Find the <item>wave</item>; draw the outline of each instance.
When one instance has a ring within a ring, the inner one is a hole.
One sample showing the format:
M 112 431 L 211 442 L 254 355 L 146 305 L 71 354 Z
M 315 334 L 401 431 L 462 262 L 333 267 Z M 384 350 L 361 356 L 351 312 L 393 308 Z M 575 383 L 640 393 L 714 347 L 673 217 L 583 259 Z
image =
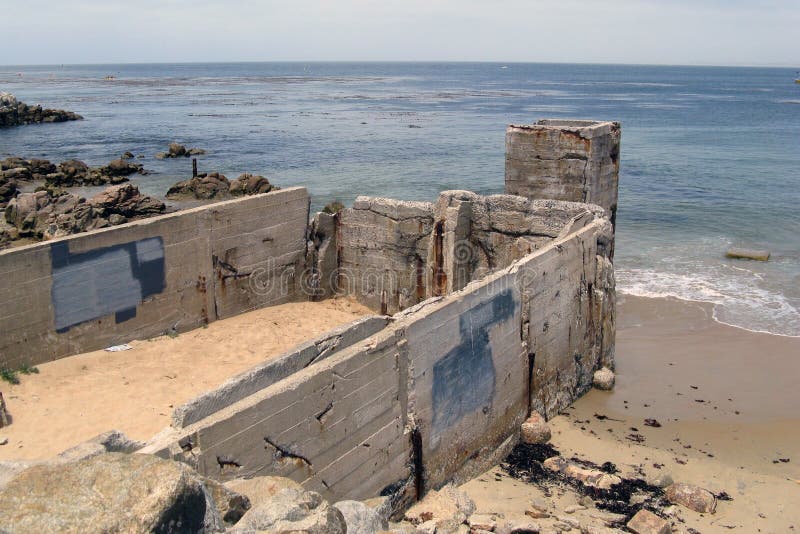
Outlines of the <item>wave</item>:
M 717 271 L 687 274 L 673 273 L 644 268 L 640 269 L 618 269 L 616 273 L 618 291 L 630 295 L 648 297 L 670 297 L 691 301 L 713 303 L 713 318 L 720 323 L 752 331 L 792 337 L 800 337 L 800 311 L 785 295 L 759 286 L 763 279 L 761 274 L 735 267 L 736 273 Z

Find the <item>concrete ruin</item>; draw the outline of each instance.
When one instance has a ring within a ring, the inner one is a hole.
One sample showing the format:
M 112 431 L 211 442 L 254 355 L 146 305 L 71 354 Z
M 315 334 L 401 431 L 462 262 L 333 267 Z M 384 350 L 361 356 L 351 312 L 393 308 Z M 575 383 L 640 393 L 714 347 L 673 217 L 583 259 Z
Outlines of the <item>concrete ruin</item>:
M 255 308 L 292 300 L 352 296 L 375 312 L 236 377 L 174 410 L 171 424 L 139 451 L 188 462 L 205 476 L 220 480 L 270 474 L 290 477 L 332 501 L 391 495 L 399 508 L 449 481 L 469 478 L 503 457 L 517 441 L 519 425 L 533 409 L 550 418 L 590 388 L 594 370 L 613 366 L 615 327 L 613 252 L 620 124 L 583 121 L 545 121 L 530 127 L 509 126 L 507 137 L 506 193 L 484 197 L 467 191 L 443 191 L 434 203 L 362 197 L 337 214 L 318 213 L 309 221 L 309 199 L 305 188 L 294 188 L 207 206 L 102 230 L 0 252 L 0 300 L 6 313 L 0 319 L 0 365 L 33 364 L 175 329 L 184 330 Z

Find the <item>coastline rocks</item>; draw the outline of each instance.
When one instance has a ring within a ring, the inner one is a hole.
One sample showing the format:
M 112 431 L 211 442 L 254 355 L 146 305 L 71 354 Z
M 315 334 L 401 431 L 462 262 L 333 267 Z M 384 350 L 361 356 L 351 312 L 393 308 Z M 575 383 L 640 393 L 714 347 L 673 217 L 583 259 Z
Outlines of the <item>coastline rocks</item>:
M 0 516 L 4 518 L 4 528 L 12 532 L 158 532 L 213 532 L 223 530 L 222 520 L 209 493 L 200 477 L 186 465 L 148 455 L 137 454 L 107 453 L 85 460 L 63 464 L 41 464 L 26 469 L 13 478 L 0 492 Z
M 62 122 L 76 120 L 81 120 L 83 117 L 75 113 L 63 110 L 43 108 L 40 105 L 34 106 L 29 105 L 17 100 L 12 94 L 8 93 L 0 92 L 0 128 L 7 127 L 38 123 L 45 123 Z
M 224 175 L 214 172 L 203 176 L 196 177 L 176 183 L 167 192 L 166 197 L 172 199 L 179 199 L 188 197 L 205 200 L 229 196 L 230 182 Z
M 576 463 L 570 462 L 559 456 L 555 456 L 545 460 L 542 464 L 544 468 L 555 472 L 559 472 L 568 477 L 580 482 L 585 486 L 606 490 L 617 484 L 621 483 L 622 479 L 618 476 L 595 469 L 587 468 Z
M 267 193 L 277 188 L 270 184 L 269 180 L 262 176 L 245 173 L 240 175 L 237 179 L 230 183 L 230 195 L 235 196 L 252 195 L 256 194 Z
M 404 519 L 416 525 L 430 525 L 436 528 L 441 528 L 449 524 L 462 525 L 474 513 L 476 508 L 475 504 L 469 496 L 461 490 L 449 484 L 439 490 L 430 492 L 420 501 L 407 510 Z
M 665 496 L 670 502 L 684 506 L 696 512 L 703 513 L 714 513 L 716 508 L 716 497 L 709 491 L 695 485 L 683 483 L 675 483 L 665 488 Z
M 88 201 L 101 217 L 106 217 L 115 214 L 131 219 L 148 217 L 166 212 L 166 207 L 164 203 L 152 197 L 142 195 L 136 186 L 127 183 L 107 188 Z
M 0 210 L 4 210 L 8 202 L 16 195 L 17 189 L 17 183 L 14 179 L 3 177 L 5 176 L 0 175 Z
M 732 247 L 726 251 L 726 257 L 733 259 L 746 259 L 765 262 L 769 260 L 771 254 L 769 250 L 755 249 L 751 249 L 736 247 Z
M 548 442 L 551 437 L 551 430 L 543 417 L 538 412 L 533 411 L 531 415 L 521 426 L 521 433 L 522 441 L 529 444 L 543 444 Z
M 144 173 L 143 165 L 140 164 L 130 163 L 121 158 L 112 161 L 107 165 L 99 169 L 100 174 L 112 177 L 124 176 L 128 176 L 135 173 Z
M 593 386 L 598 389 L 606 391 L 610 391 L 614 388 L 615 380 L 615 374 L 609 368 L 603 367 L 596 371 L 593 376 Z
M 196 155 L 202 155 L 206 153 L 205 149 L 195 148 L 190 148 L 188 149 L 183 145 L 176 142 L 169 143 L 168 152 L 160 152 L 155 155 L 155 159 L 164 159 L 171 158 L 188 157 Z

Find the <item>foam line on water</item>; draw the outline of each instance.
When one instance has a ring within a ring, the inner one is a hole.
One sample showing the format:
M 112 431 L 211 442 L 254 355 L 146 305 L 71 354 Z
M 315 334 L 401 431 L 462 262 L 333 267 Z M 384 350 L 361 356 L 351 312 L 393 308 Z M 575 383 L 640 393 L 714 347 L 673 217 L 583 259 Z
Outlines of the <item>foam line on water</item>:
M 643 268 L 639 269 L 616 269 L 617 287 L 620 292 L 630 295 L 648 297 L 671 297 L 689 301 L 713 303 L 713 318 L 718 322 L 751 331 L 791 337 L 800 337 L 800 311 L 783 295 L 760 286 L 763 275 L 752 272 L 746 269 L 736 268 L 737 273 L 714 271 L 685 274 Z

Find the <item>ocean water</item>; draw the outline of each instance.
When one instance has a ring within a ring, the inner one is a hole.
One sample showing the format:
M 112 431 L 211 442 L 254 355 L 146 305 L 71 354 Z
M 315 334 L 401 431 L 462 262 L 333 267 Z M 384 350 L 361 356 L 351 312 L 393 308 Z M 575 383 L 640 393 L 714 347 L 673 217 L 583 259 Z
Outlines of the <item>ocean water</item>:
M 174 140 L 209 151 L 199 159 L 200 171 L 219 171 L 234 179 L 241 172 L 263 173 L 279 186 L 307 185 L 317 209 L 334 198 L 349 204 L 359 194 L 433 200 L 441 189 L 468 189 L 484 194 L 503 192 L 505 125 L 552 117 L 590 118 L 622 121 L 623 135 L 616 257 L 618 289 L 629 294 L 676 297 L 711 302 L 718 320 L 738 327 L 800 337 L 800 86 L 792 69 L 533 64 L 335 63 L 249 63 L 245 64 L 190 64 L 0 67 L 0 90 L 13 92 L 23 101 L 72 110 L 85 116 L 85 121 L 0 130 L 0 156 L 44 157 L 56 161 L 76 157 L 92 165 L 104 164 L 127 150 L 147 156 L 141 161 L 153 174 L 132 178 L 146 194 L 163 195 L 171 184 L 191 175 L 190 159 L 158 161 L 152 157 Z M 723 251 L 733 244 L 769 248 L 773 255 L 768 263 L 726 260 Z

